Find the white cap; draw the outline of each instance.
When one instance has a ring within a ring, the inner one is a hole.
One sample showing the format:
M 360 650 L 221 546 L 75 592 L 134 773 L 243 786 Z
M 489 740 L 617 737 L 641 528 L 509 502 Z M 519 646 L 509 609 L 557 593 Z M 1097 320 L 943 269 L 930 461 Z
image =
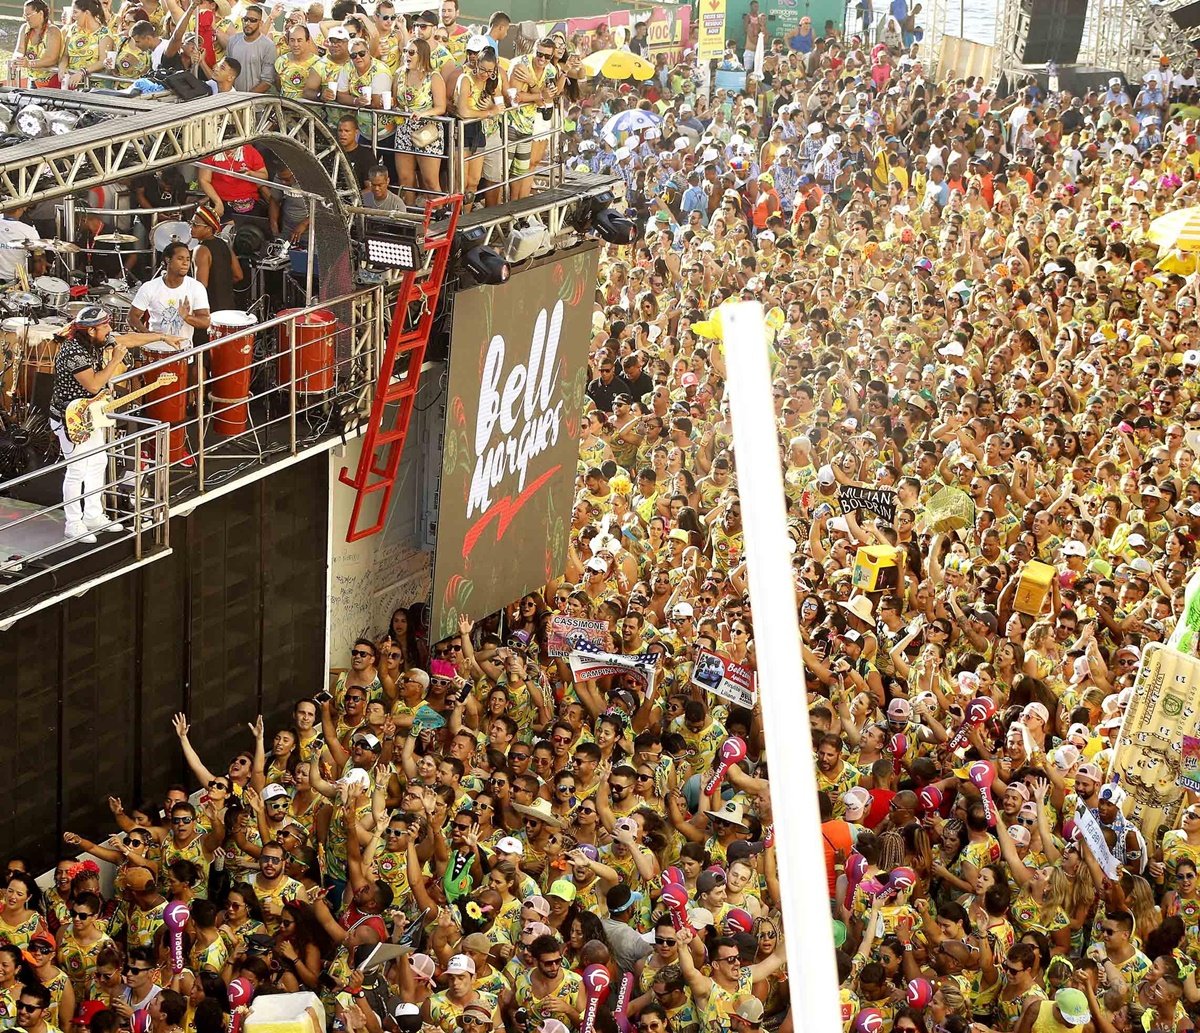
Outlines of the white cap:
M 671 611 L 671 616 L 679 619 L 690 618 L 694 616 L 694 610 L 691 604 L 687 602 L 677 602 Z
M 524 845 L 520 840 L 512 836 L 507 836 L 502 838 L 496 843 L 495 850 L 502 853 L 514 854 L 518 856 L 523 856 L 524 852 Z
M 1087 549 L 1083 542 L 1072 539 L 1065 542 L 1061 547 L 1062 555 L 1070 557 L 1086 557 L 1087 553 Z
M 261 799 L 266 802 L 279 797 L 287 797 L 288 793 L 285 787 L 277 783 L 270 783 L 262 790 Z
M 475 975 L 476 971 L 476 967 L 474 961 L 468 955 L 462 954 L 457 954 L 450 958 L 445 969 L 445 974 L 466 974 Z

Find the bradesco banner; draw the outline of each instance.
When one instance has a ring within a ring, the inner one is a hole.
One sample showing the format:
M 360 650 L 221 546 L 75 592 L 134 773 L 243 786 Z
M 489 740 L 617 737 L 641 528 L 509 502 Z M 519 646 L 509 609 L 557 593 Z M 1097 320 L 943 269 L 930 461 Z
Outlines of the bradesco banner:
M 437 639 L 456 633 L 460 613 L 483 618 L 562 572 L 565 566 L 585 386 L 598 249 L 594 247 L 515 275 L 504 285 L 476 287 L 455 296 L 433 588 L 432 634 Z

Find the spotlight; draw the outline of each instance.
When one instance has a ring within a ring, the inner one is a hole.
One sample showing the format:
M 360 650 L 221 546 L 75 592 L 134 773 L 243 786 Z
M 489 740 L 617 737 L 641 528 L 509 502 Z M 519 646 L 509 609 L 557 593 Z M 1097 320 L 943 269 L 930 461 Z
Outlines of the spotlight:
M 368 262 L 377 267 L 400 269 L 409 271 L 421 268 L 422 256 L 415 229 L 410 230 L 402 223 L 383 223 L 379 220 L 369 220 L 366 229 L 366 246 Z
M 630 244 L 637 238 L 638 230 L 635 222 L 612 208 L 606 208 L 596 214 L 594 220 L 595 229 L 601 238 L 610 244 L 626 245 Z
M 463 256 L 463 264 L 478 283 L 497 285 L 505 283 L 510 277 L 510 268 L 508 262 L 493 248 L 486 246 L 479 246 L 469 249 Z

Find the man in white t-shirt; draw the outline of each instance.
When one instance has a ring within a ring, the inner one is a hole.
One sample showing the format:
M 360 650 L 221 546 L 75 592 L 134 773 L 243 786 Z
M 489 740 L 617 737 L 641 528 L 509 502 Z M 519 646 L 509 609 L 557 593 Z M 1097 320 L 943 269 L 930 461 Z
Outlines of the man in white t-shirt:
M 17 278 L 17 268 L 27 268 L 27 264 L 29 252 L 18 246 L 23 241 L 39 239 L 39 235 L 32 226 L 18 220 L 24 209 L 15 209 L 8 216 L 0 215 L 0 282 L 10 282 Z
M 207 330 L 210 324 L 209 302 L 206 289 L 200 282 L 188 274 L 191 266 L 191 255 L 186 243 L 174 242 L 163 250 L 164 271 L 161 275 L 142 284 L 133 299 L 129 319 L 131 329 L 182 336 L 190 340 L 193 330 Z

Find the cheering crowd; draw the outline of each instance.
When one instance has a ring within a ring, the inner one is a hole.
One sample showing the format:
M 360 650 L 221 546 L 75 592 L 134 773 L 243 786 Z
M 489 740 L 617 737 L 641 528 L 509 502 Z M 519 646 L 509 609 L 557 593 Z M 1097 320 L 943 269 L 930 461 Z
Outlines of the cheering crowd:
M 860 1033 L 1035 1033 L 1190 1030 L 1200 1002 L 1200 802 L 1189 792 L 1172 831 L 1150 843 L 1122 813 L 1126 790 L 1107 779 L 1112 750 L 1146 645 L 1167 640 L 1180 617 L 1200 531 L 1200 283 L 1192 253 L 1150 241 L 1151 220 L 1195 203 L 1199 165 L 1192 69 L 1156 64 L 1143 79 L 1073 96 L 1020 80 L 1008 97 L 974 78 L 934 82 L 913 51 L 828 34 L 769 41 L 760 71 L 708 99 L 687 62 L 640 84 L 595 84 L 569 109 L 576 165 L 619 174 L 644 235 L 602 258 L 568 565 L 560 578 L 442 642 L 428 642 L 423 606 L 397 610 L 388 628 L 354 642 L 326 689 L 301 689 L 287 724 L 250 724 L 244 753 L 218 765 L 179 714 L 173 727 L 192 778 L 151 801 L 109 800 L 120 834 L 100 842 L 69 831 L 51 890 L 40 892 L 21 858 L 9 861 L 0 935 L 0 1029 L 221 1033 L 247 996 L 311 989 L 339 1029 L 543 1033 L 639 1028 L 644 1033 L 744 1033 L 792 1026 L 772 822 L 788 820 L 785 794 L 771 791 L 760 711 L 695 675 L 700 654 L 753 673 L 755 627 L 788 615 L 754 614 L 747 590 L 736 461 L 723 386 L 722 301 L 759 300 L 766 314 L 826 863 L 830 914 L 809 916 L 837 945 L 844 1030 Z M 636 675 L 578 681 L 554 644 L 555 617 L 602 622 L 601 648 L 654 659 L 653 691 Z M 608 1000 L 589 1010 L 584 975 L 608 968 Z M 891 557 L 872 579 L 855 575 L 860 547 Z M 1076 834 L 1079 802 L 1101 828 L 1105 850 Z M 638 109 L 647 129 L 608 135 L 608 118 Z M 111 892 L 101 893 L 100 867 L 81 853 L 116 866 Z M 1037 562 L 1052 569 L 1040 593 L 1028 591 Z M 995 776 L 982 789 L 969 772 L 981 760 Z M 757 685 L 757 692 L 801 692 L 795 683 Z

